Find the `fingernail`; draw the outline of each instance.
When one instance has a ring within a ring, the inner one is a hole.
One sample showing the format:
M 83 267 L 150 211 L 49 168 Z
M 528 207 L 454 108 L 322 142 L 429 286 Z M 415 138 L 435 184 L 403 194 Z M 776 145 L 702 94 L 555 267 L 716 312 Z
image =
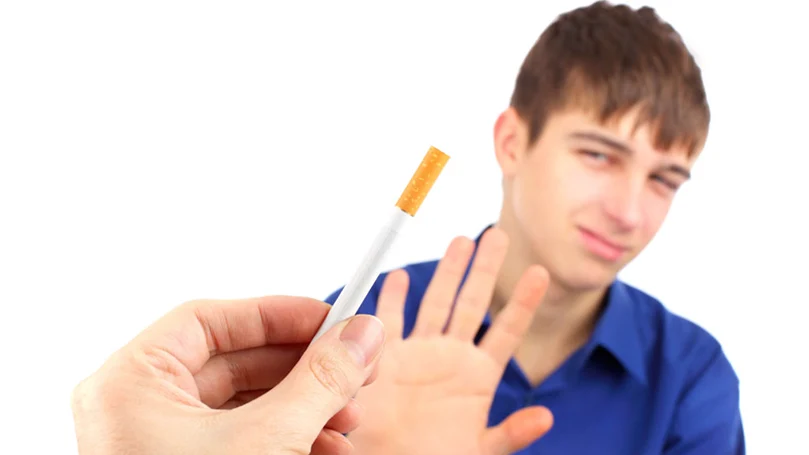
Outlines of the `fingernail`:
M 346 326 L 341 333 L 340 338 L 359 367 L 365 368 L 375 358 L 382 348 L 384 340 L 384 330 L 381 321 L 373 316 L 362 315 L 353 317 Z

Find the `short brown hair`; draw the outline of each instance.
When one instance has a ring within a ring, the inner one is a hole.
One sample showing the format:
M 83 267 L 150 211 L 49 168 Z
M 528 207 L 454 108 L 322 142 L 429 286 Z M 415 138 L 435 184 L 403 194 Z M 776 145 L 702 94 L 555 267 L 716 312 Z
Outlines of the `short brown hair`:
M 561 15 L 544 31 L 527 55 L 520 69 L 510 104 L 529 125 L 531 143 L 539 137 L 548 118 L 555 111 L 568 108 L 592 109 L 602 123 L 639 107 L 639 122 L 653 125 L 655 146 L 665 150 L 675 145 L 686 146 L 692 152 L 702 146 L 708 133 L 710 114 L 700 69 L 679 35 L 668 23 L 662 21 L 651 7 L 634 10 L 624 5 L 614 6 L 602 0 L 589 6 L 579 8 Z

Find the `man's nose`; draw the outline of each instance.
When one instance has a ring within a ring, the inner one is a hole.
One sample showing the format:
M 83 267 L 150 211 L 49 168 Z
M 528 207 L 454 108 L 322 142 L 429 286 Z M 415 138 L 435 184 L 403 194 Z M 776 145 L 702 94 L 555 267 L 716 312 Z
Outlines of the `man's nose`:
M 632 230 L 638 227 L 642 220 L 642 203 L 644 183 L 634 179 L 625 178 L 618 181 L 610 188 L 604 198 L 604 209 L 609 218 L 622 230 L 627 231 Z

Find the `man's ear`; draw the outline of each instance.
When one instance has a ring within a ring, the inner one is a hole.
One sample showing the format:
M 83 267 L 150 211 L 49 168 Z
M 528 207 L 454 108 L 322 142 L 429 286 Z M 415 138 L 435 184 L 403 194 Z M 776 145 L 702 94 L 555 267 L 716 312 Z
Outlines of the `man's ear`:
M 502 112 L 498 117 L 494 127 L 494 145 L 496 158 L 503 174 L 504 179 L 514 175 L 514 174 L 525 150 L 527 138 L 527 129 L 525 124 L 512 106 Z

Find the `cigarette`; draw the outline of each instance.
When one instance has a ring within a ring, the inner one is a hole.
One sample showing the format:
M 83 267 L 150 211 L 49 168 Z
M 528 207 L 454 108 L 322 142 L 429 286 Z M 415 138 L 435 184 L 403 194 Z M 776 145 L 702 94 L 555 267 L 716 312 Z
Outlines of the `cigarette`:
M 321 335 L 342 321 L 356 314 L 358 310 L 380 273 L 383 261 L 398 235 L 407 224 L 415 215 L 449 159 L 448 155 L 434 147 L 430 147 L 418 168 L 401 194 L 387 222 L 380 230 L 357 270 L 346 284 L 333 305 L 312 341 L 317 340 Z

